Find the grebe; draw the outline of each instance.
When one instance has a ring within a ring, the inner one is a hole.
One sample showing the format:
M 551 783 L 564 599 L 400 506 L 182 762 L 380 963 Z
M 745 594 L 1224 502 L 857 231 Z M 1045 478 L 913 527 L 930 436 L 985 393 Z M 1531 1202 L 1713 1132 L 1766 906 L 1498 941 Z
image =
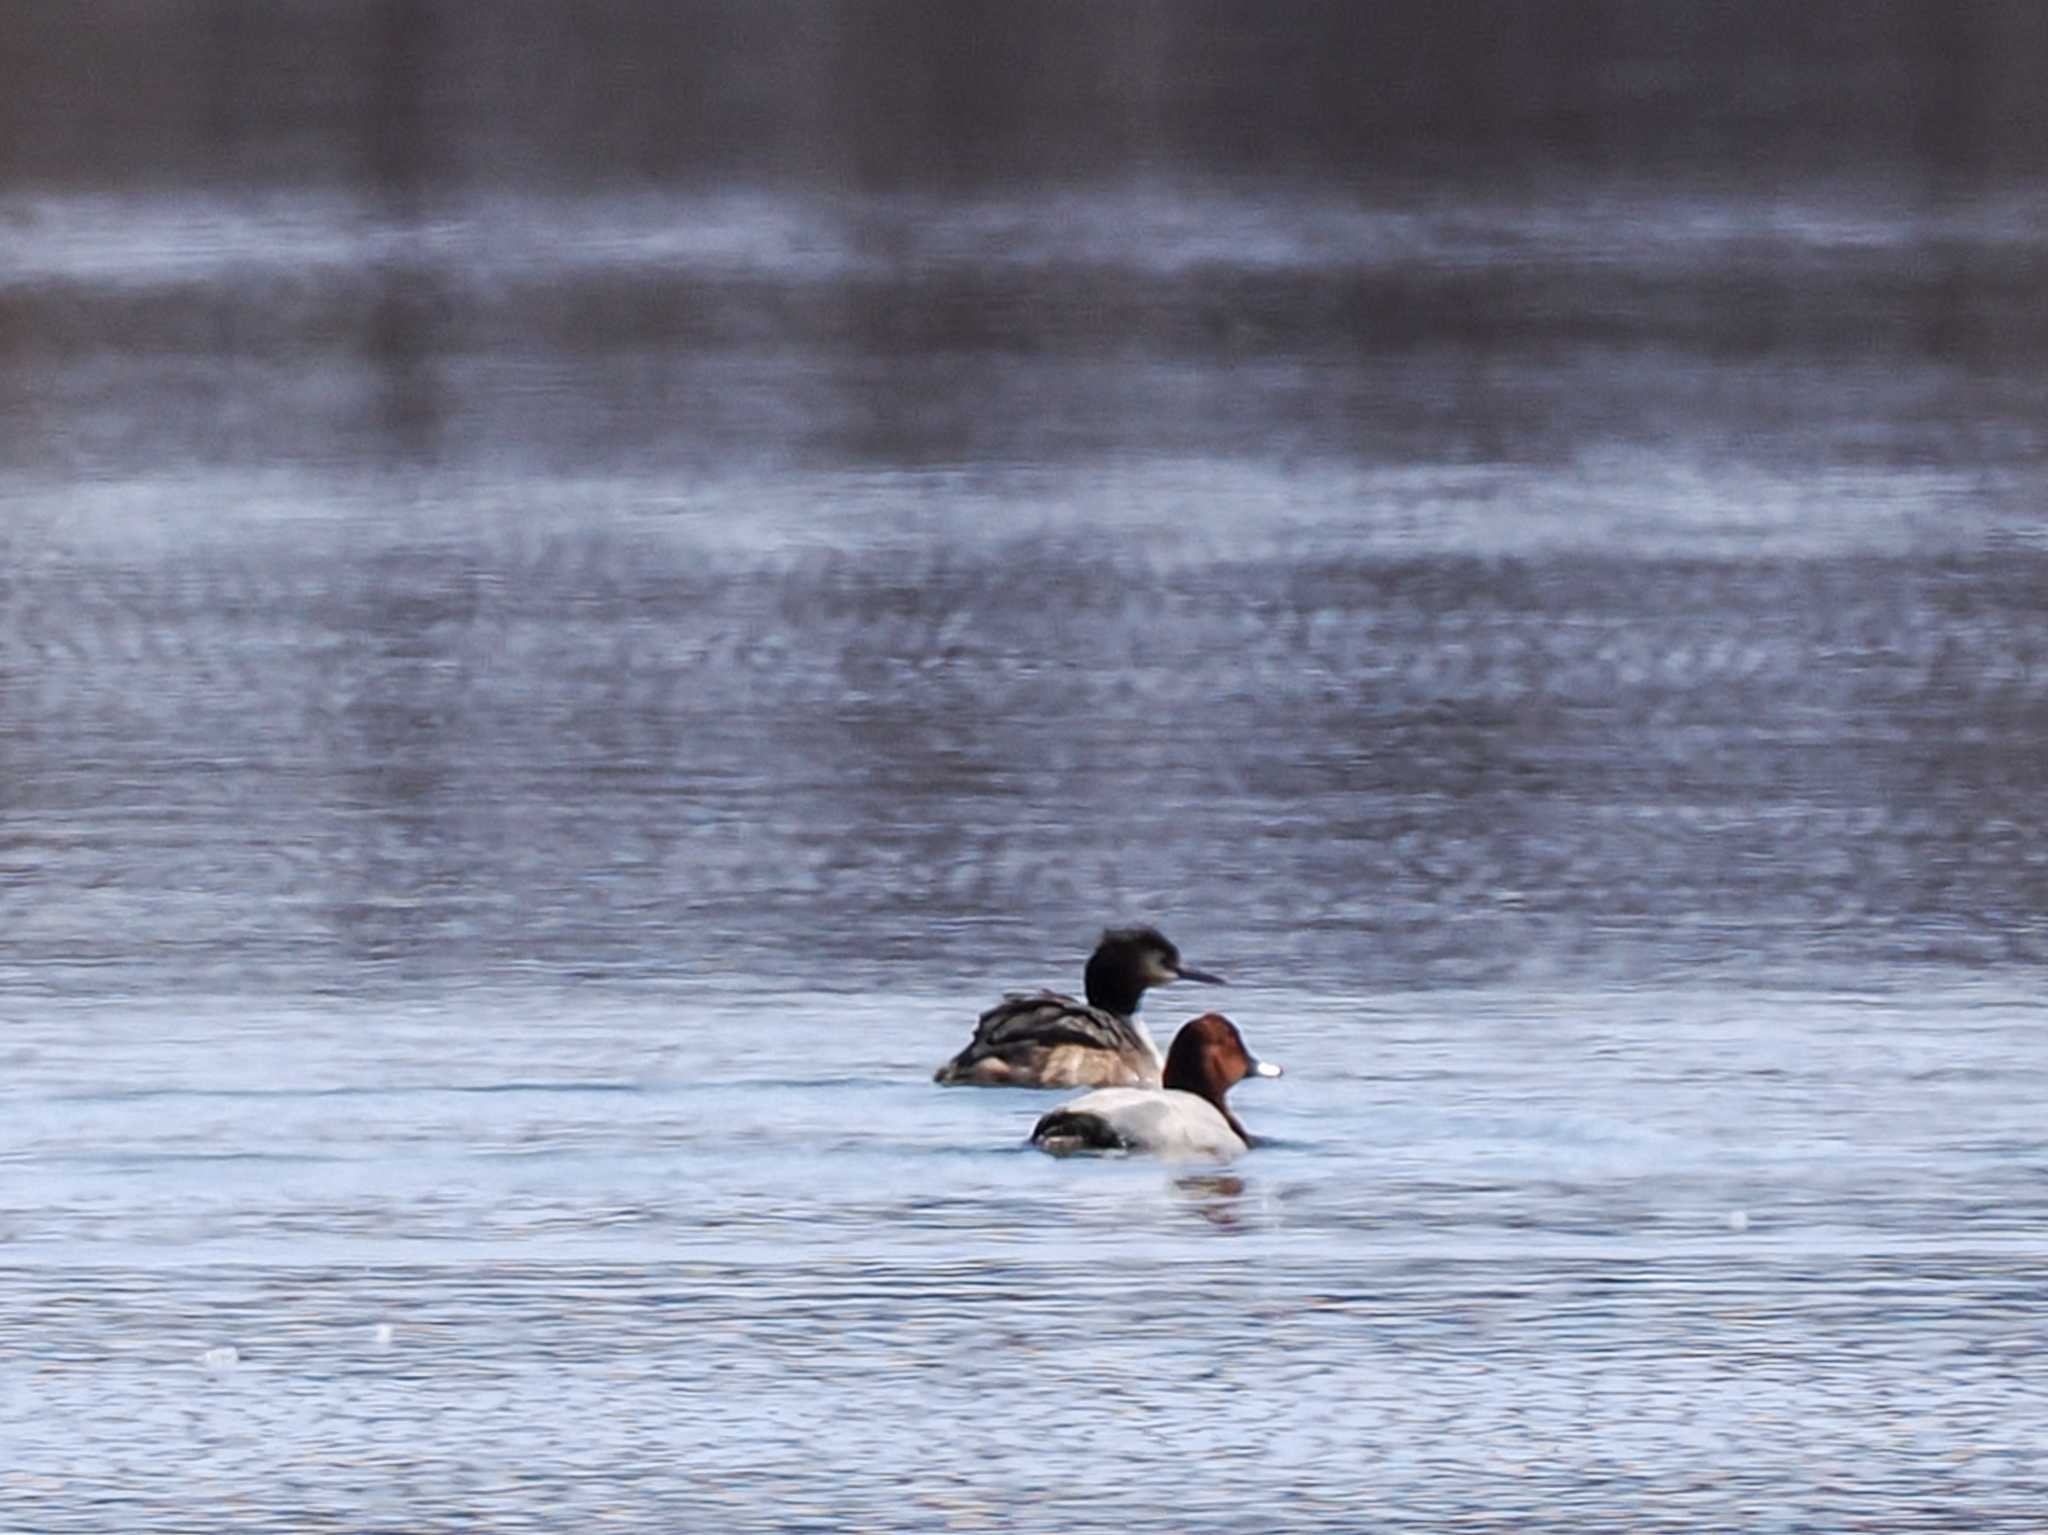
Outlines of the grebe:
M 1222 985 L 1222 978 L 1183 963 L 1176 947 L 1155 928 L 1139 926 L 1105 931 L 1085 968 L 1086 1002 L 1052 991 L 1010 995 L 980 1016 L 973 1040 L 933 1077 L 939 1084 L 1044 1087 L 1103 1086 L 1157 1087 L 1161 1079 L 1161 1056 L 1147 1029 L 1134 1017 L 1145 989 L 1179 980 Z

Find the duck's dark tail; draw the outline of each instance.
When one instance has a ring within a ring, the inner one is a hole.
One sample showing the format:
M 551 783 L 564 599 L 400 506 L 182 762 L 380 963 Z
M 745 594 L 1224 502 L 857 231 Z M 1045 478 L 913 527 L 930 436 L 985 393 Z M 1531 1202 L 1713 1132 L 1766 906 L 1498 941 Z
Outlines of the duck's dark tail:
M 1089 1152 L 1127 1150 L 1128 1144 L 1103 1117 L 1098 1114 L 1061 1109 L 1047 1113 L 1038 1122 L 1031 1136 L 1031 1143 L 1052 1154 L 1061 1155 Z

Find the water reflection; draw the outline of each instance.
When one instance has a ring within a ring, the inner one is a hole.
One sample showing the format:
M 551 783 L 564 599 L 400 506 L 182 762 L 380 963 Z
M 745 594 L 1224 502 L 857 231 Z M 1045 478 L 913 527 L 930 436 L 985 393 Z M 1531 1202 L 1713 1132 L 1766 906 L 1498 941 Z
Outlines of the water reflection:
M 1172 1180 L 1176 1193 L 1204 1220 L 1220 1229 L 1231 1230 L 1241 1226 L 1251 1213 L 1246 1199 L 1247 1185 L 1244 1179 L 1232 1173 L 1184 1174 Z
M 439 160 L 444 135 L 430 105 L 447 63 L 440 10 L 428 0 L 378 0 L 367 8 L 369 100 L 365 114 L 364 177 L 377 221 L 391 234 L 374 268 L 374 293 L 365 330 L 365 356 L 379 381 L 375 439 L 402 464 L 421 463 L 433 456 L 442 412 L 434 359 L 446 346 L 441 319 L 448 278 L 427 259 L 420 226 L 429 214 L 429 188 L 447 172 Z

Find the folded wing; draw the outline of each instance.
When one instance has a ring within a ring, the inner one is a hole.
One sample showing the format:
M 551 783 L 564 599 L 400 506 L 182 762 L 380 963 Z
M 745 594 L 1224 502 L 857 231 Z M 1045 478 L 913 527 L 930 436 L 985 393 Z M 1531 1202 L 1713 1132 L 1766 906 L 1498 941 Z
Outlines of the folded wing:
M 1124 1083 L 1136 1085 L 1157 1081 L 1159 1065 L 1151 1042 L 1127 1019 L 1064 994 L 1044 991 L 1009 995 L 980 1016 L 971 1043 L 934 1075 L 942 1083 L 1007 1083 L 1043 1086 L 1082 1086 Z

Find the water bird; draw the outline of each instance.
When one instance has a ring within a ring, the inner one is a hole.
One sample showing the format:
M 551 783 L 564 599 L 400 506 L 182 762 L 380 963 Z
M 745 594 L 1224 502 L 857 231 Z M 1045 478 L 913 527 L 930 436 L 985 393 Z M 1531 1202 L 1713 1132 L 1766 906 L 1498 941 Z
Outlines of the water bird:
M 1174 1039 L 1159 1088 L 1106 1088 L 1091 1092 L 1043 1115 L 1032 1132 L 1031 1143 L 1056 1156 L 1088 1152 L 1137 1152 L 1178 1160 L 1205 1158 L 1224 1161 L 1249 1149 L 1253 1139 L 1226 1105 L 1228 1089 L 1249 1076 L 1278 1077 L 1282 1068 L 1251 1056 L 1236 1025 L 1224 1015 L 1209 1012 L 1185 1024 Z
M 1135 1016 L 1145 989 L 1181 980 L 1223 985 L 1222 978 L 1184 963 L 1176 946 L 1154 927 L 1138 926 L 1105 930 L 1083 971 L 1086 1002 L 1050 990 L 1010 994 L 979 1017 L 972 1041 L 933 1075 L 940 1085 L 1052 1087 L 1107 1086 L 1155 1087 L 1161 1082 L 1161 1054 L 1146 1028 Z

